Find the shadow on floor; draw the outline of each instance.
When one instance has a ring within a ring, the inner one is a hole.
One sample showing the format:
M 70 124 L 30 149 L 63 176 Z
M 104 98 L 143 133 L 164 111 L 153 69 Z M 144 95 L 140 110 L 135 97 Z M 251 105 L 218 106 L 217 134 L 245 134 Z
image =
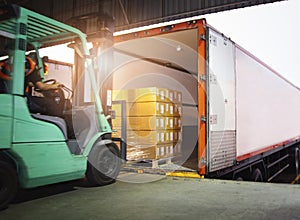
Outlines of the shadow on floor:
M 79 180 L 78 180 L 60 183 L 43 186 L 30 189 L 20 189 L 12 203 L 13 204 L 17 204 L 33 200 L 51 196 L 58 194 L 64 193 L 77 190 L 76 186 L 77 187 L 90 187 L 87 181 L 83 179 Z

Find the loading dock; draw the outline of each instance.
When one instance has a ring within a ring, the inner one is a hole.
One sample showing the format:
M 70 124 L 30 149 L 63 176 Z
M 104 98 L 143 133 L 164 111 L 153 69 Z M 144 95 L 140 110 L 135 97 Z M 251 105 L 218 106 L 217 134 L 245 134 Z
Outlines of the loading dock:
M 67 183 L 31 190 L 27 192 L 27 199 L 24 200 L 24 191 L 20 201 L 12 204 L 9 209 L 5 210 L 0 213 L 0 219 L 16 219 L 24 220 L 39 219 L 140 219 L 251 219 L 298 219 L 300 215 L 300 208 L 299 185 L 226 181 L 222 180 L 177 178 L 171 177 L 167 177 L 156 181 L 145 184 L 136 184 L 117 181 L 116 183 L 105 187 L 91 188 L 84 187 L 81 182 L 73 183 Z M 137 174 L 128 178 L 132 180 L 135 178 L 149 180 L 148 174 Z M 29 194 L 32 199 L 28 199 Z

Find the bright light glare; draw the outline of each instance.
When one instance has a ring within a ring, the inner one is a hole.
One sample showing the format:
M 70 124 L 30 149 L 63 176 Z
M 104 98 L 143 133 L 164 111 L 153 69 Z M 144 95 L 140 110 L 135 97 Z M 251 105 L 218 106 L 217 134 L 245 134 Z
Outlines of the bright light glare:
M 48 56 L 49 59 L 59 61 L 73 64 L 74 62 L 74 50 L 68 47 L 67 48 L 67 44 L 62 44 L 60 45 L 54 46 L 40 49 L 39 52 L 41 57 L 46 56 Z

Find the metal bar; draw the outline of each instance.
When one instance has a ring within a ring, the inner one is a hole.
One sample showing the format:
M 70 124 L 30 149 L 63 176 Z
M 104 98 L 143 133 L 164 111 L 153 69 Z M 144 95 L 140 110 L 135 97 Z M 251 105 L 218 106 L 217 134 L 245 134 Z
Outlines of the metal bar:
M 294 157 L 295 161 L 295 175 L 298 176 L 299 172 L 299 154 L 300 150 L 299 152 L 299 147 L 296 147 L 295 150 L 295 159 Z
M 196 107 L 197 109 L 198 105 L 199 104 L 192 104 L 186 103 L 182 103 L 182 106 L 187 107 Z
M 268 179 L 268 182 L 275 178 L 277 176 L 285 170 L 291 165 L 287 164 L 286 166 L 281 169 L 276 173 Z
M 273 166 L 280 162 L 290 156 L 289 155 L 288 153 L 287 155 L 286 155 L 283 157 L 268 165 L 267 167 L 268 169 Z
M 119 139 L 114 139 L 120 141 L 120 147 L 121 155 L 121 159 L 125 161 L 127 160 L 127 119 L 126 121 L 127 116 L 126 101 L 124 100 L 117 100 L 119 101 L 114 101 L 111 103 L 116 104 L 120 104 L 121 106 L 121 138 Z
M 242 168 L 235 171 L 234 170 L 233 177 L 234 179 L 236 175 L 237 174 L 248 169 L 252 169 L 252 167 L 258 164 L 263 163 L 263 160 L 262 159 L 255 162 L 251 162 L 253 163 L 249 164 Z
M 130 24 L 125 10 L 124 6 L 122 2 L 122 0 L 119 0 L 119 3 L 123 14 L 126 22 L 128 26 Z
M 298 140 L 292 141 L 292 142 L 281 146 L 274 149 L 252 157 L 248 158 L 243 161 L 237 162 L 238 164 L 232 169 L 233 168 L 229 168 L 223 171 L 225 172 L 222 172 L 222 175 L 226 175 L 234 171 L 235 172 L 241 168 L 248 165 L 252 164 L 254 161 L 262 159 L 267 157 L 273 154 L 277 153 L 282 150 L 285 149 L 292 147 L 297 144 L 299 144 L 300 140 L 299 138 Z M 210 176 L 221 176 L 217 174 L 217 175 L 214 174 Z
M 13 21 L 6 21 L 8 22 L 3 22 L 0 24 L 2 29 L 8 31 L 7 29 L 10 29 L 11 31 L 11 33 L 15 33 L 16 23 L 17 25 L 17 23 Z
M 123 100 L 121 102 L 121 113 L 122 117 L 121 122 L 121 130 L 122 128 L 121 136 L 122 140 L 121 145 L 121 158 L 126 161 L 127 159 L 127 119 L 126 121 L 127 115 L 126 102 L 127 101 Z

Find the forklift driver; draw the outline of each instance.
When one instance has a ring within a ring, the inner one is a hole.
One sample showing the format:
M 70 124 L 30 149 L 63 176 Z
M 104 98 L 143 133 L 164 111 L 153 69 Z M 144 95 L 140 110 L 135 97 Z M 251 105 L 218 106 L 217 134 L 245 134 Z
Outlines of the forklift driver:
M 44 99 L 44 98 L 32 96 L 33 89 L 37 89 L 41 91 L 42 92 L 44 91 L 55 90 L 61 87 L 63 85 L 59 83 L 48 84 L 44 83 L 43 83 L 36 64 L 30 57 L 26 56 L 25 67 L 25 81 L 24 85 L 25 91 L 25 96 L 27 99 L 28 106 L 31 113 L 38 113 L 47 114 L 47 110 L 46 108 L 47 104 L 47 100 Z M 0 75 L 1 81 L 4 81 L 11 80 L 11 78 L 9 66 L 7 60 L 0 63 Z M 5 83 L 3 83 L 3 86 L 1 83 L 1 88 L 2 92 L 5 90 L 4 85 L 5 87 Z

